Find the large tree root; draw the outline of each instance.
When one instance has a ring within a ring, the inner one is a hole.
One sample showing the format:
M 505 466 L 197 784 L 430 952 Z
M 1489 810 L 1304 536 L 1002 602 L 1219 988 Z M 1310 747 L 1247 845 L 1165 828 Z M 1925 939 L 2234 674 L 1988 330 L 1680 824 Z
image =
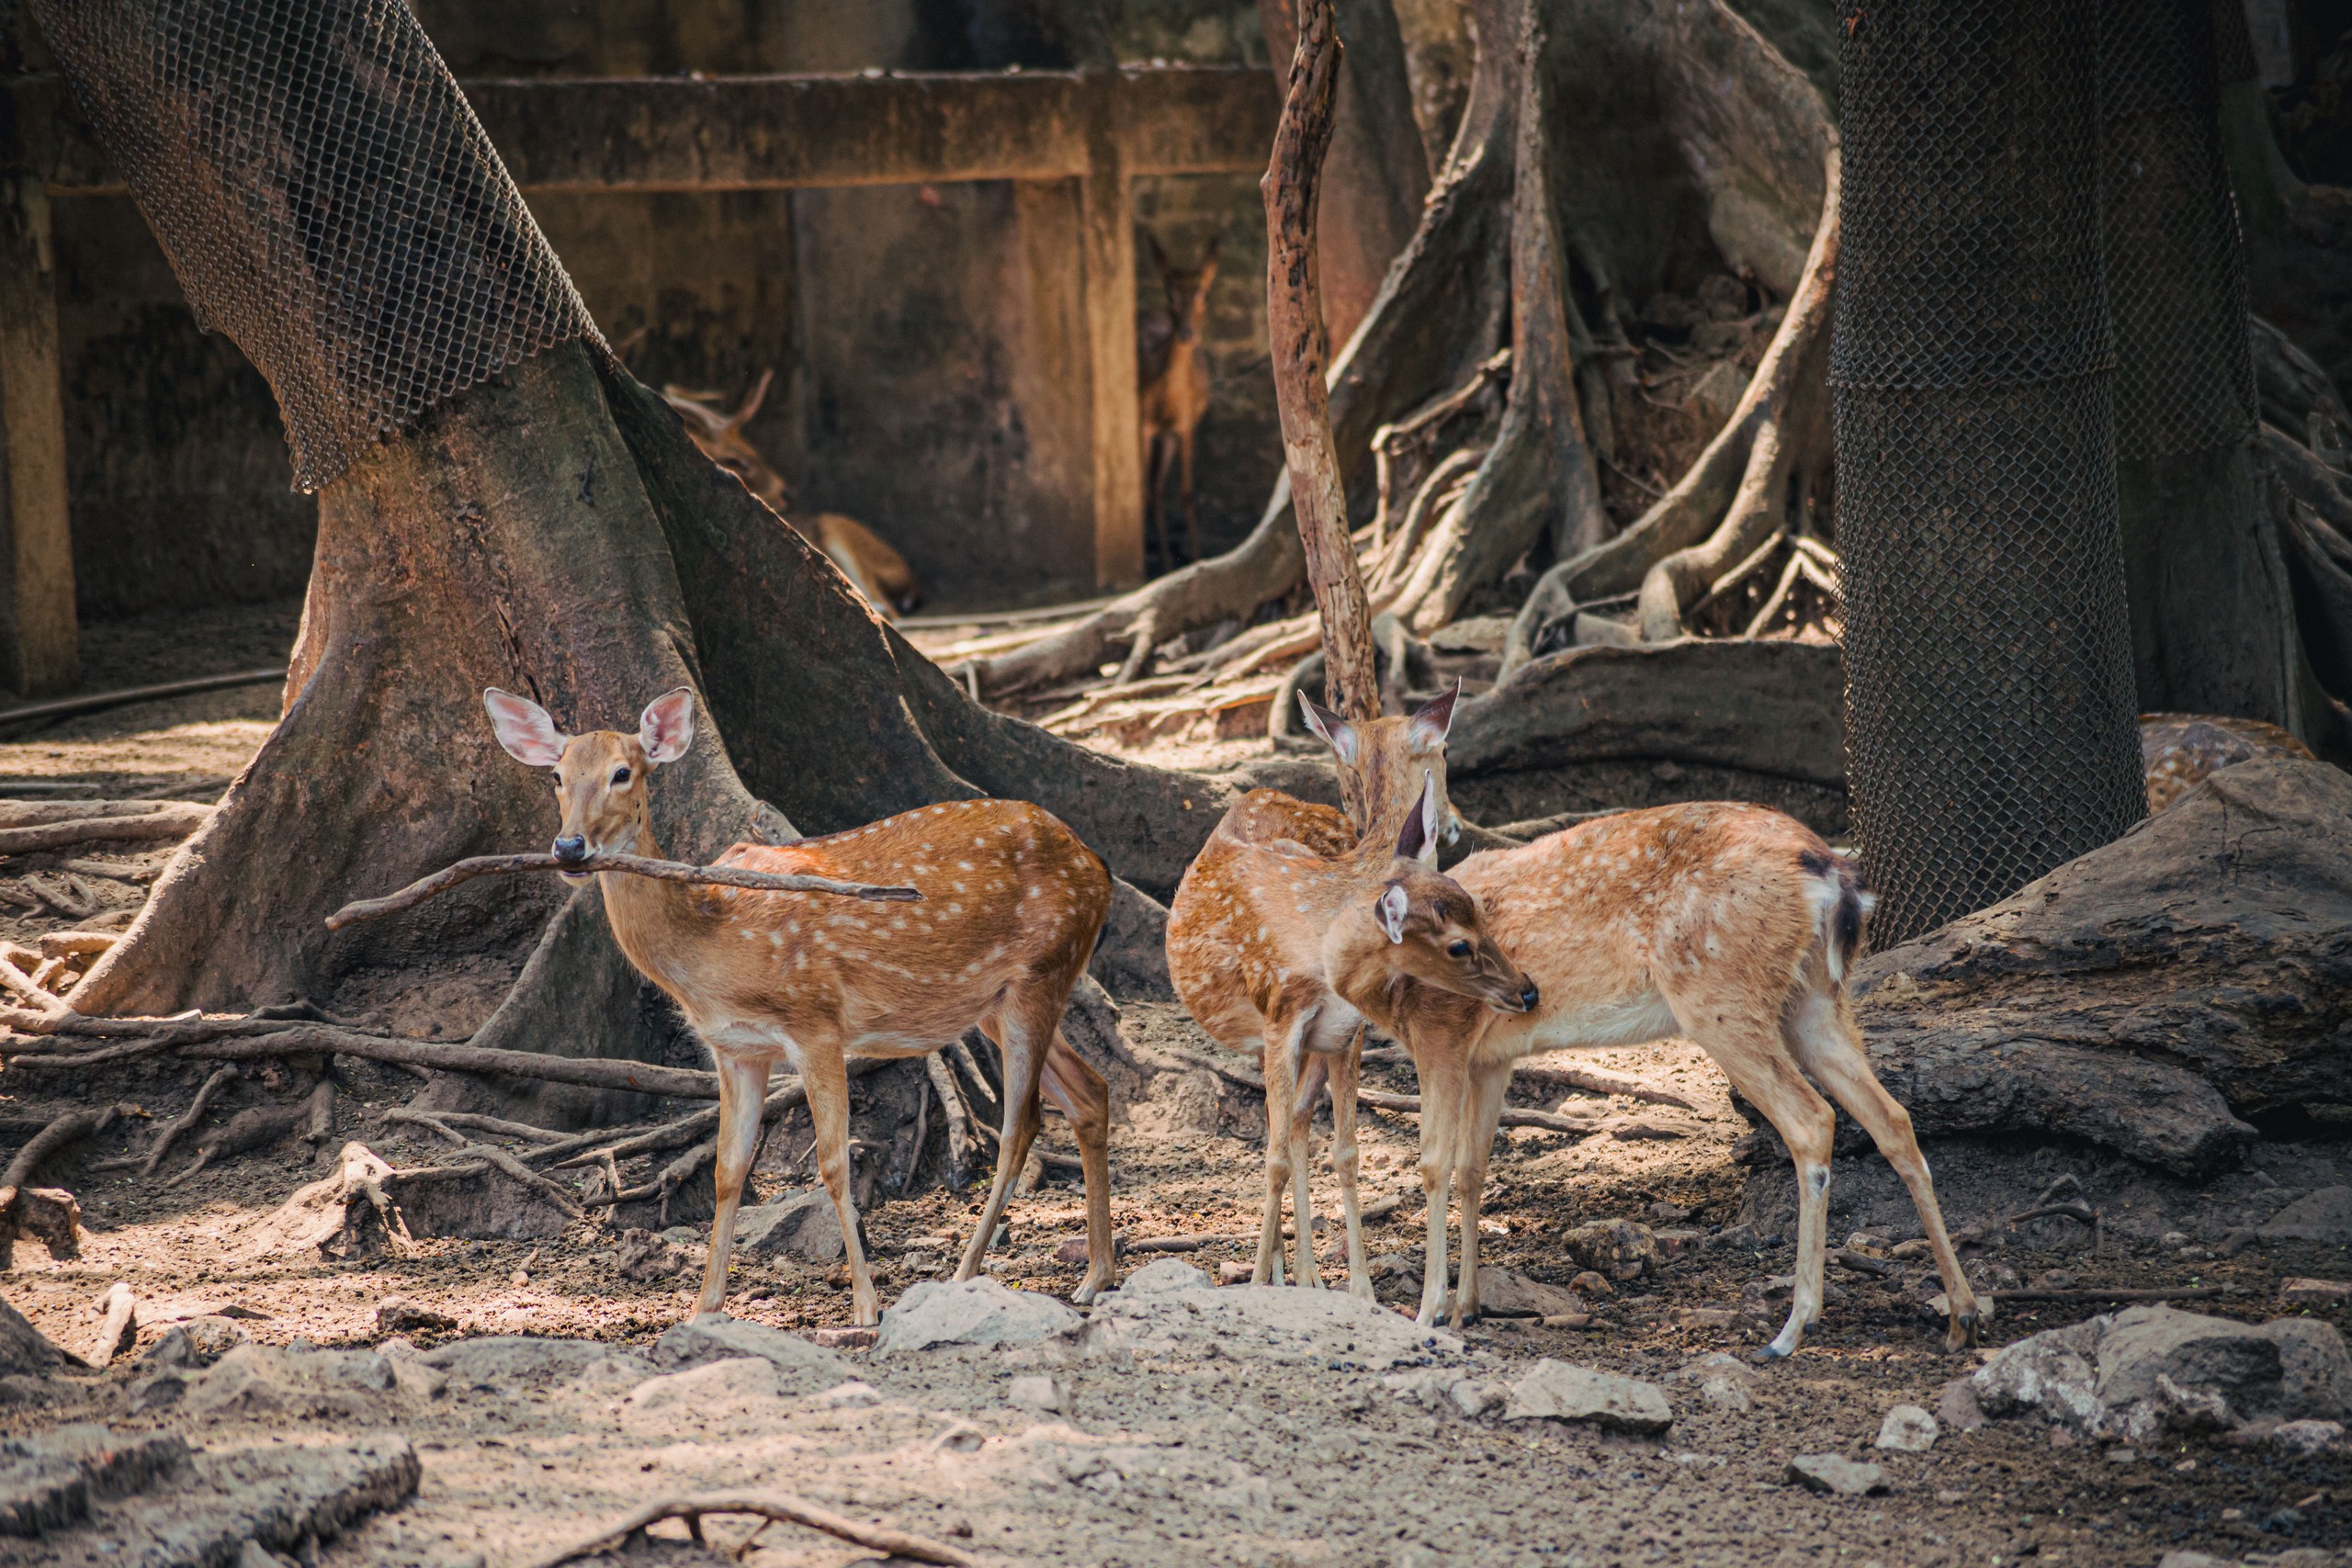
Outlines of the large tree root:
M 695 1540 L 703 1542 L 702 1518 L 708 1515 L 739 1514 L 802 1525 L 891 1557 L 958 1568 L 969 1568 L 978 1560 L 942 1542 L 887 1527 L 852 1520 L 789 1493 L 718 1492 L 661 1498 L 646 1503 L 594 1531 L 533 1561 L 527 1568 L 555 1568 L 636 1536 L 652 1523 L 673 1518 L 684 1519 Z

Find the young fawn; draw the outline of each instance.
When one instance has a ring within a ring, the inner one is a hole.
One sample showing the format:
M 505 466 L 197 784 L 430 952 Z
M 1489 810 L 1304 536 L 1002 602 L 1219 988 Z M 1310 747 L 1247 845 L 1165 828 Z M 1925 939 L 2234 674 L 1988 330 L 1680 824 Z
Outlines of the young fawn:
M 715 393 L 692 393 L 675 386 L 664 386 L 661 396 L 682 419 L 691 439 L 705 455 L 733 474 L 760 500 L 834 563 L 863 596 L 887 619 L 912 611 L 922 597 L 912 570 L 899 553 L 864 525 L 840 513 L 820 513 L 804 524 L 792 519 L 788 484 L 742 434 L 744 425 L 758 412 L 773 378 L 773 369 L 765 372 L 741 407 L 732 415 L 719 412 Z
M 1328 1078 L 1334 1104 L 1333 1163 L 1341 1191 L 1351 1292 L 1369 1298 L 1357 1185 L 1356 1094 L 1363 1011 L 1337 992 L 1331 976 L 1342 971 L 1464 995 L 1479 1005 L 1524 1010 L 1536 1000 L 1531 986 L 1482 931 L 1476 901 L 1434 868 L 1441 792 L 1434 771 L 1423 766 L 1410 808 L 1395 807 L 1412 759 L 1440 750 L 1453 702 L 1447 697 L 1414 717 L 1349 727 L 1322 715 L 1335 745 L 1375 764 L 1382 786 L 1366 796 L 1374 818 L 1360 841 L 1341 814 L 1261 790 L 1236 804 L 1188 871 L 1170 910 L 1168 944 L 1171 980 L 1194 1019 L 1225 1047 L 1261 1056 L 1267 1090 L 1266 1197 L 1254 1281 L 1281 1283 L 1281 1213 L 1285 1187 L 1291 1187 L 1299 1283 L 1319 1286 L 1308 1193 L 1308 1138 L 1316 1097 Z
M 1463 1255 L 1453 1318 L 1464 1323 L 1478 1314 L 1477 1216 L 1485 1174 L 1513 1063 L 1541 1050 L 1635 1043 L 1677 1033 L 1697 1042 L 1786 1142 L 1797 1164 L 1800 1201 L 1796 1282 L 1791 1314 L 1766 1353 L 1788 1356 L 1821 1311 L 1833 1114 L 1816 1082 L 1867 1130 L 1911 1192 L 1949 1295 L 1951 1348 L 1973 1342 L 1979 1305 L 1954 1253 L 1907 1112 L 1881 1086 L 1868 1065 L 1841 982 L 1859 948 L 1870 902 L 1854 872 L 1806 827 L 1776 811 L 1736 804 L 1702 803 L 1614 814 L 1510 850 L 1476 853 L 1453 867 L 1453 878 L 1480 901 L 1487 931 L 1540 989 L 1541 1003 L 1523 1017 L 1504 1017 L 1429 991 L 1383 989 L 1381 976 L 1334 977 L 1343 994 L 1387 1027 L 1412 1055 L 1421 1085 L 1421 1169 L 1430 1192 L 1429 1247 L 1419 1321 L 1436 1322 L 1445 1299 L 1447 1178 L 1459 1184 Z
M 1194 483 L 1194 436 L 1211 401 L 1211 381 L 1199 336 L 1218 265 L 1218 240 L 1212 235 L 1197 268 L 1173 268 L 1156 236 L 1146 231 L 1147 243 L 1166 293 L 1169 310 L 1167 321 L 1149 323 L 1140 334 L 1138 348 L 1138 405 L 1147 520 L 1158 542 L 1163 570 L 1172 570 L 1179 564 L 1170 548 L 1163 493 L 1170 462 L 1175 466 L 1184 512 L 1186 553 L 1197 557 L 1199 547 Z
M 1056 818 L 1025 802 L 977 799 L 922 807 L 856 829 L 780 846 L 737 843 L 717 863 L 753 870 L 913 885 L 923 901 L 878 908 L 811 895 L 676 884 L 618 873 L 597 873 L 608 921 L 624 955 L 675 1001 L 716 1060 L 720 1094 L 716 1220 L 697 1312 L 721 1308 L 738 1208 L 759 1134 L 769 1073 L 781 1061 L 801 1077 L 811 1115 L 820 1177 L 836 1209 L 851 1269 L 854 1322 L 874 1325 L 878 1310 L 850 1189 L 846 1057 L 916 1055 L 943 1048 L 977 1024 L 998 1043 L 1004 1065 L 1004 1123 L 994 1187 L 956 1277 L 976 1274 L 1037 1128 L 1040 1088 L 1067 1115 L 1080 1144 L 1087 1199 L 1090 1269 L 1076 1299 L 1089 1301 L 1114 1280 L 1107 1155 L 1109 1104 L 1104 1079 L 1069 1047 L 1058 1027 L 1069 994 L 1090 958 L 1112 897 L 1104 863 Z M 682 687 L 648 705 L 634 736 L 605 730 L 567 738 L 536 703 L 492 688 L 483 697 L 499 740 L 518 761 L 553 770 L 562 822 L 552 851 L 562 861 L 607 852 L 661 856 L 649 818 L 649 771 L 684 755 L 693 740 L 693 692 Z

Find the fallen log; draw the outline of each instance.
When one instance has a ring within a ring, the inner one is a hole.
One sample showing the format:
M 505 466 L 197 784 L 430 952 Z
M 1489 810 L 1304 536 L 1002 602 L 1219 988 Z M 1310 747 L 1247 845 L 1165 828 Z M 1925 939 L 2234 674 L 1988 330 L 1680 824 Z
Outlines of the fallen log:
M 819 876 L 773 874 L 728 867 L 704 866 L 627 854 L 594 854 L 566 862 L 548 852 L 475 856 L 456 863 L 387 896 L 348 903 L 326 918 L 330 931 L 394 914 L 482 875 L 551 871 L 577 874 L 613 871 L 678 883 L 722 886 L 772 892 L 818 892 L 873 901 L 921 901 L 922 895 L 912 887 L 849 883 Z
M 140 841 L 184 839 L 210 820 L 216 807 L 180 802 L 111 803 L 126 808 L 136 805 L 146 809 L 125 809 L 33 826 L 0 829 L 0 855 L 27 854 L 93 841 Z
M 2253 1116 L 2345 1104 L 2342 1042 L 2352 1021 L 2352 777 L 2324 762 L 2269 756 L 2222 770 L 2116 841 L 2066 863 L 1999 903 L 1860 962 L 1849 982 L 1874 1071 L 1925 1135 L 2017 1132 L 2064 1133 L 2188 1177 L 2229 1168 L 2256 1135 Z
M 797 1523 L 888 1556 L 957 1568 L 973 1568 L 977 1559 L 944 1543 L 884 1526 L 851 1520 L 797 1495 L 777 1492 L 713 1492 L 650 1500 L 594 1532 L 528 1563 L 526 1568 L 555 1568 L 636 1535 L 653 1523 L 673 1518 L 684 1519 L 695 1542 L 702 1542 L 701 1518 L 715 1514 L 751 1514 L 765 1519 Z

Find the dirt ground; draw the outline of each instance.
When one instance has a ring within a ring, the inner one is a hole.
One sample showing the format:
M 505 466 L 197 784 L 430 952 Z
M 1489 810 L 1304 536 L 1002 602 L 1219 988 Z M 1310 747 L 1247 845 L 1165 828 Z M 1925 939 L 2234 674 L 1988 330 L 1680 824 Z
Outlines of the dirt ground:
M 254 1249 L 250 1228 L 357 1140 L 399 1167 L 435 1158 L 432 1135 L 385 1118 L 424 1086 L 403 1071 L 345 1060 L 333 1134 L 235 1157 L 176 1183 L 187 1150 L 149 1178 L 94 1168 L 144 1146 L 153 1122 L 185 1109 L 204 1067 L 150 1063 L 69 1084 L 19 1069 L 0 1082 L 0 1135 L 13 1148 L 61 1110 L 104 1098 L 139 1112 L 44 1168 L 41 1180 L 76 1192 L 90 1235 L 71 1261 L 20 1241 L 5 1296 L 62 1348 L 90 1348 L 100 1292 L 120 1280 L 141 1301 L 137 1341 L 62 1401 L 0 1407 L 0 1435 L 83 1417 L 175 1429 L 209 1449 L 397 1429 L 422 1450 L 422 1493 L 322 1551 L 321 1562 L 451 1568 L 521 1562 L 656 1494 L 759 1483 L 958 1543 L 992 1563 L 1525 1563 L 2150 1564 L 2173 1549 L 2300 1563 L 2352 1559 L 2352 1457 L 2287 1457 L 2195 1438 L 2141 1453 L 2053 1442 L 2039 1424 L 2000 1422 L 1913 1456 L 1871 1449 L 1889 1405 L 1927 1404 L 1977 1358 L 1943 1353 L 1926 1260 L 1894 1258 L 1884 1276 L 1835 1269 L 1825 1319 L 1796 1359 L 1756 1373 L 1751 1411 L 1718 1410 L 1670 1374 L 1706 1353 L 1749 1351 L 1780 1323 L 1770 1280 L 1792 1266 L 1792 1173 L 1759 1156 L 1718 1075 L 1692 1046 L 1672 1043 L 1578 1057 L 1691 1104 L 1567 1096 L 1602 1132 L 1507 1129 L 1487 1194 L 1485 1262 L 1564 1292 L 1578 1274 L 1560 1233 L 1596 1219 L 1653 1225 L 1674 1251 L 1652 1276 L 1580 1292 L 1587 1327 L 1493 1318 L 1466 1332 L 1468 1371 L 1513 1378 L 1543 1356 L 1667 1382 L 1677 1420 L 1663 1438 L 1469 1417 L 1376 1371 L 1235 1359 L 1097 1359 L 1048 1367 L 1072 1393 L 1060 1414 L 1014 1406 L 1007 1392 L 1040 1352 L 937 1350 L 888 1358 L 841 1345 L 842 1371 L 876 1392 L 732 1389 L 687 1407 L 629 1400 L 640 1349 L 688 1314 L 703 1251 L 699 1225 L 672 1227 L 673 1276 L 634 1280 L 621 1270 L 615 1228 L 588 1222 L 537 1240 L 424 1239 L 412 1256 L 332 1262 Z M 2087 1149 L 2047 1143 L 1931 1147 L 1947 1214 L 1979 1235 L 1969 1267 L 1982 1284 L 2164 1289 L 2190 1309 L 2256 1320 L 2306 1309 L 2352 1329 L 2352 1313 L 2278 1304 L 2285 1276 L 2352 1277 L 2344 1248 L 2245 1243 L 2244 1233 L 2307 1191 L 2352 1181 L 2352 1150 L 2339 1140 L 2264 1144 L 2245 1169 L 2192 1189 Z M 377 1310 L 395 1294 L 455 1321 L 415 1345 L 514 1335 L 604 1341 L 614 1359 L 537 1376 L 520 1360 L 439 1392 L 304 1419 L 197 1415 L 156 1399 L 140 1358 L 179 1321 L 222 1314 L 260 1344 L 358 1348 L 384 1341 Z M 1221 1238 L 1182 1256 L 1212 1278 L 1253 1251 L 1263 1116 L 1256 1096 L 1204 1069 L 1161 1073 L 1115 1129 L 1114 1218 L 1124 1242 L 1207 1235 Z M 104 715 L 0 743 L 0 795 L 25 780 L 186 791 L 231 773 L 265 735 L 277 695 L 268 686 Z M 281 657 L 293 618 L 282 609 L 92 640 L 93 685 L 196 672 Z M 1367 1233 L 1385 1303 L 1417 1295 L 1421 1207 L 1410 1115 L 1364 1112 L 1364 1200 L 1400 1199 Z M 886 1305 L 914 1280 L 945 1277 L 982 1193 L 978 1185 L 878 1201 L 865 1219 Z M 1083 1210 L 1074 1183 L 1018 1199 L 989 1271 L 1017 1289 L 1062 1294 L 1077 1284 Z M 737 1317 L 804 1333 L 845 1325 L 849 1295 L 838 1267 L 739 1258 L 729 1308 Z M 1842 1150 L 1833 1185 L 1833 1238 L 1861 1231 L 1883 1252 L 1918 1233 L 1884 1163 Z M 1791 1457 L 1829 1451 L 1884 1464 L 1890 1491 L 1866 1499 L 1818 1496 L 1787 1482 Z M 1205 1059 L 1216 1051 L 1173 1007 L 1133 1005 L 1121 1027 L 1138 1053 Z M 766 1568 L 871 1557 L 790 1526 L 771 1526 L 738 1560 Z M 705 1550 L 665 1525 L 628 1560 L 688 1563 L 729 1555 L 751 1525 L 727 1519 Z M 2067 1219 L 2002 1223 L 2064 1174 L 2103 1216 L 2097 1236 Z M 786 1123 L 753 1179 L 763 1199 L 805 1186 L 805 1134 Z M 2094 1304 L 2012 1303 L 1989 1326 L 1988 1346 L 2091 1314 Z M 1317 1170 L 1326 1278 L 1340 1282 L 1333 1179 Z M 300 1090 L 256 1069 L 227 1104 L 260 1104 Z M 1413 1093 L 1409 1066 L 1368 1068 L 1368 1087 Z M 0 931 L 27 938 L 64 920 L 28 909 Z M 1515 1091 L 1513 1104 L 1553 1110 L 1564 1096 Z

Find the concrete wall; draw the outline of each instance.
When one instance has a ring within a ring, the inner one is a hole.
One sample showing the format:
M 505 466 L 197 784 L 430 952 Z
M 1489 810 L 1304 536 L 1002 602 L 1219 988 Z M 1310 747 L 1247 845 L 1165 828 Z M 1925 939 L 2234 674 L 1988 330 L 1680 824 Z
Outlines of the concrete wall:
M 1082 324 L 1059 284 L 1078 244 L 1075 182 L 1068 188 L 996 184 L 718 195 L 535 196 L 531 206 L 609 340 L 645 331 L 628 356 L 638 377 L 741 396 L 771 367 L 778 379 L 749 433 L 793 483 L 800 508 L 854 514 L 901 548 L 941 608 L 1025 603 L 1093 591 L 1092 515 L 1069 500 L 1087 493 Z M 275 599 L 299 593 L 308 574 L 315 502 L 290 492 L 283 437 L 266 386 L 226 340 L 198 334 L 159 251 L 127 199 L 62 198 L 56 205 L 74 519 L 81 614 L 91 620 L 175 604 Z M 1066 64 L 1044 0 L 418 0 L 414 9 L 459 77 L 978 69 Z M 1226 255 L 1208 333 L 1218 397 L 1201 436 L 1199 489 L 1204 535 L 1214 547 L 1240 536 L 1262 507 L 1279 460 L 1262 323 L 1263 216 L 1248 175 L 1138 181 L 1137 208 L 1179 257 L 1219 231 Z M 1234 63 L 1263 60 L 1253 0 L 1125 0 L 1113 8 L 1114 44 L 1124 59 Z M 1147 261 L 1138 293 L 1148 311 L 1162 298 Z

